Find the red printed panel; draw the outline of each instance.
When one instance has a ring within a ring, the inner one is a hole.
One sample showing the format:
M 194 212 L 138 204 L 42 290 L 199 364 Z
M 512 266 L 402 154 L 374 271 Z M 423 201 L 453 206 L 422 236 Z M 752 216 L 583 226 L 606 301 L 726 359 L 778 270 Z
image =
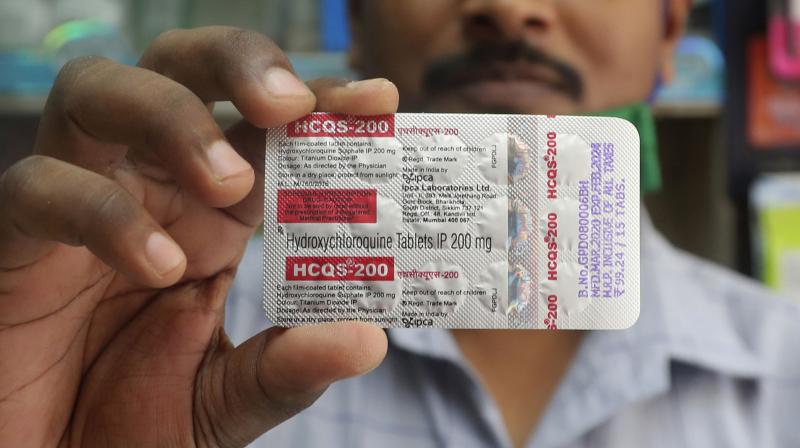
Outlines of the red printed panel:
M 287 137 L 393 137 L 395 133 L 395 115 L 363 116 L 353 116 L 338 114 L 315 113 L 307 116 L 287 125 Z
M 376 203 L 377 197 L 377 190 L 361 189 L 283 189 L 278 191 L 277 206 L 277 222 L 282 223 L 376 223 L 377 215 Z
M 289 281 L 394 281 L 394 259 L 390 257 L 286 257 L 285 279 Z

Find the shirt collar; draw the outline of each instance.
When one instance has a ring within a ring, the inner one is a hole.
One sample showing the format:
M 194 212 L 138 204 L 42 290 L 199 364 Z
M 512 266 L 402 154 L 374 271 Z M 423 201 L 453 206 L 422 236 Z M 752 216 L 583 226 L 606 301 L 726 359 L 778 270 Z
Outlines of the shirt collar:
M 648 261 L 642 265 L 642 305 L 655 308 L 645 318 L 643 328 L 653 327 L 646 331 L 653 334 L 656 325 L 660 326 L 664 346 L 669 359 L 725 375 L 744 378 L 760 377 L 767 373 L 758 357 L 743 339 L 739 320 L 732 309 L 735 305 L 719 287 L 745 282 L 735 274 L 713 264 L 705 262 L 676 249 L 660 234 L 656 231 L 647 213 L 642 211 L 642 259 Z M 648 325 L 648 320 L 656 321 Z

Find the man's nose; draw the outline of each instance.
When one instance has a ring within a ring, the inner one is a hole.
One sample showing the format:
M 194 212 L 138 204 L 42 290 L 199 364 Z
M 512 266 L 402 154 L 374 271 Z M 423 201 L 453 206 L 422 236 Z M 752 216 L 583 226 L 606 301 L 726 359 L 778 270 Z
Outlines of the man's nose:
M 555 2 L 560 0 L 465 0 L 462 6 L 464 15 L 464 31 L 467 38 L 483 41 L 516 41 L 540 38 L 551 29 L 556 19 L 556 11 Z

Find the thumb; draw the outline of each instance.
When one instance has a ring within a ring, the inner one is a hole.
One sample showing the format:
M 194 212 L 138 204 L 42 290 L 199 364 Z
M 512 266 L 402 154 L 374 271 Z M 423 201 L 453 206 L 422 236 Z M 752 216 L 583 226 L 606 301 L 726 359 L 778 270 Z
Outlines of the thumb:
M 267 431 L 311 405 L 332 382 L 366 373 L 377 367 L 386 354 L 387 342 L 385 332 L 376 326 L 359 323 L 336 323 L 324 325 L 286 329 L 274 328 L 264 331 L 238 347 L 211 361 L 198 377 L 195 401 L 195 433 L 198 446 L 243 447 Z

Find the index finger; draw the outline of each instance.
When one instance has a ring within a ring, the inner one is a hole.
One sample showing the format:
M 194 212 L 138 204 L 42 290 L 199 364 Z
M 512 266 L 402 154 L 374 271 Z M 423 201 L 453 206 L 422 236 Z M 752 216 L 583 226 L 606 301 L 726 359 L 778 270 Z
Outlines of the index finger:
M 250 123 L 261 128 L 275 127 L 296 119 L 314 110 L 315 99 L 308 87 L 298 78 L 284 52 L 269 38 L 257 32 L 224 26 L 211 26 L 187 30 L 176 30 L 165 33 L 158 37 L 146 51 L 139 62 L 140 66 L 159 73 L 185 86 L 206 103 L 224 100 L 230 100 Z

